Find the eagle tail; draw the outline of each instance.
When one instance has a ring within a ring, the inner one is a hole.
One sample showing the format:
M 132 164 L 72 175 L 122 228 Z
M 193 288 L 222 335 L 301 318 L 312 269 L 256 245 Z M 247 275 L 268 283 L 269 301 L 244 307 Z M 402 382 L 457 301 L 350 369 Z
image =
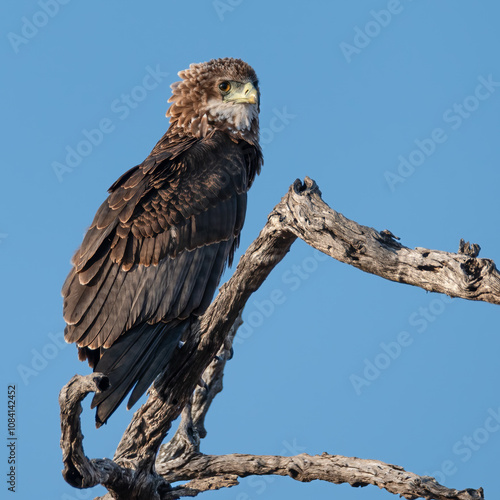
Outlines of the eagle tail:
M 97 407 L 96 416 L 96 427 L 99 427 L 105 423 L 133 388 L 127 407 L 131 408 L 145 392 L 159 374 L 165 369 L 189 324 L 189 320 L 166 323 L 159 323 L 152 325 L 145 323 L 132 328 L 108 349 L 104 349 L 101 357 L 93 371 L 107 375 L 110 384 L 109 388 L 95 395 L 92 401 L 91 408 Z

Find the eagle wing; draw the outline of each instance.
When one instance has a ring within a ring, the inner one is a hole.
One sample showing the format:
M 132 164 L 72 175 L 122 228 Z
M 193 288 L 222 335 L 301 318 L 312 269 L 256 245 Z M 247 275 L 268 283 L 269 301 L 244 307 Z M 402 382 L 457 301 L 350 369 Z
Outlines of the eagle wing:
M 226 262 L 232 260 L 246 213 L 246 194 L 256 172 L 247 152 L 220 131 L 209 136 L 169 147 L 160 141 L 146 160 L 123 175 L 111 188 L 107 200 L 102 204 L 73 259 L 73 267 L 63 287 L 63 312 L 66 323 L 65 337 L 68 342 L 77 342 L 81 356 L 99 371 L 113 373 L 115 386 L 120 382 L 121 374 L 128 373 L 126 382 L 113 402 L 112 412 L 135 383 L 139 382 L 142 392 L 133 394 L 134 402 L 146 389 L 164 365 L 165 359 L 148 371 L 146 365 L 151 365 L 155 350 L 160 352 L 163 338 L 164 356 L 170 356 L 186 326 L 186 320 L 204 312 L 213 296 Z M 123 362 L 124 354 L 133 348 L 135 353 L 127 359 L 137 360 L 135 376 L 129 374 L 132 367 Z M 105 394 L 96 400 L 98 404 L 106 398 Z

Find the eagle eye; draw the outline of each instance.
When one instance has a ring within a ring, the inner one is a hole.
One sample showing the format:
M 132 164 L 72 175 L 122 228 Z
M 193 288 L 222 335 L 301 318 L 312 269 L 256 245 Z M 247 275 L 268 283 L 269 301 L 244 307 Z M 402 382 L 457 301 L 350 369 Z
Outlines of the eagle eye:
M 219 84 L 219 88 L 222 92 L 227 93 L 231 89 L 231 85 L 230 82 L 226 81 L 223 82 Z

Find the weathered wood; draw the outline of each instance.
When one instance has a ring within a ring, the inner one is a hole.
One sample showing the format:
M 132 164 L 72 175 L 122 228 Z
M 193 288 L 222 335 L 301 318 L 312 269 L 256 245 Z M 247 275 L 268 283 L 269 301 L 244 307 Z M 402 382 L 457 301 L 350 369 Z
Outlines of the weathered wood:
M 286 254 L 297 237 L 335 259 L 390 280 L 409 284 L 451 296 L 500 304 L 500 276 L 492 260 L 477 258 L 479 246 L 461 242 L 458 254 L 420 248 L 410 249 L 397 242 L 395 236 L 388 230 L 380 231 L 358 224 L 331 209 L 321 198 L 321 194 L 315 182 L 306 177 L 304 185 L 298 179 L 271 213 L 262 231 L 242 257 L 232 278 L 222 286 L 218 295 L 204 315 L 192 325 L 192 333 L 171 364 L 150 390 L 148 400 L 135 414 L 123 436 L 113 460 L 88 460 L 84 453 L 80 425 L 81 401 L 89 391 L 95 391 L 103 380 L 98 374 L 73 378 L 60 394 L 64 478 L 72 485 L 83 488 L 102 483 L 110 493 L 104 498 L 129 499 L 166 499 L 197 495 L 203 491 L 236 485 L 237 478 L 255 474 L 288 475 L 299 481 L 323 480 L 335 483 L 346 482 L 354 486 L 373 484 L 408 498 L 420 497 L 453 500 L 483 499 L 482 489 L 460 491 L 444 488 L 431 479 L 417 476 L 398 467 L 376 461 L 330 455 L 286 457 L 253 456 L 247 455 L 208 456 L 200 453 L 200 439 L 205 436 L 204 418 L 215 395 L 222 390 L 223 369 L 230 354 L 234 328 L 248 299 Z M 182 410 L 181 425 L 171 441 L 158 452 L 161 442 Z M 188 484 L 172 489 L 167 483 L 191 479 Z
M 85 455 L 83 448 L 83 435 L 81 431 L 80 415 L 82 411 L 81 401 L 91 392 L 98 392 L 108 386 L 108 379 L 101 374 L 91 374 L 84 377 L 75 375 L 61 391 L 59 397 L 59 401 L 61 412 L 61 444 L 64 468 L 62 472 L 65 480 L 71 485 L 78 488 L 88 488 L 100 484 L 108 484 L 118 486 L 129 481 L 129 472 L 124 470 L 111 460 L 107 459 L 97 460 L 89 460 Z
M 282 222 L 283 227 L 313 247 L 340 261 L 389 280 L 417 286 L 429 291 L 442 293 L 454 297 L 500 304 L 500 275 L 492 260 L 476 258 L 480 249 L 479 245 L 469 245 L 469 250 L 457 254 L 418 247 L 411 249 L 397 242 L 390 231 L 379 232 L 372 228 L 358 224 L 330 208 L 321 198 L 321 193 L 314 181 L 306 177 L 304 186 L 298 179 L 283 200 L 288 200 L 283 207 L 283 202 L 276 207 Z
M 233 353 L 232 344 L 237 331 L 242 322 L 240 313 L 223 345 L 213 360 L 203 373 L 203 379 L 182 411 L 180 424 L 175 434 L 169 442 L 161 446 L 160 450 L 156 459 L 156 468 L 158 472 L 163 464 L 168 462 L 168 469 L 177 463 L 180 468 L 189 461 L 191 457 L 200 452 L 200 443 L 207 433 L 204 424 L 205 417 L 215 396 L 222 391 L 223 387 L 222 383 L 226 362 L 232 358 Z
M 212 478 L 211 489 L 215 489 L 218 477 L 245 477 L 251 475 L 273 475 L 288 476 L 298 481 L 307 482 L 314 480 L 322 480 L 337 484 L 347 483 L 355 487 L 374 485 L 407 499 L 425 498 L 439 500 L 479 500 L 484 498 L 482 488 L 462 490 L 449 489 L 439 484 L 432 478 L 405 471 L 402 467 L 381 462 L 377 460 L 370 460 L 326 454 L 312 456 L 304 453 L 293 457 L 271 456 L 261 456 L 237 454 L 218 456 L 200 454 L 191 458 L 181 471 L 163 471 L 162 473 L 167 481 L 178 480 Z M 195 489 L 193 484 L 181 486 L 179 490 L 189 485 L 190 490 Z M 171 491 L 171 498 L 176 498 L 177 490 Z M 204 483 L 197 483 L 196 488 L 204 488 Z

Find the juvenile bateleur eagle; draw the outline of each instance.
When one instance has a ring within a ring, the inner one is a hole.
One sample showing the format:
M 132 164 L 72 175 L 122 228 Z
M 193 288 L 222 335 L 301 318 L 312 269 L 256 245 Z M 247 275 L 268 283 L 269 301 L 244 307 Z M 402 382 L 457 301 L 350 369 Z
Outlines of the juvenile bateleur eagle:
M 247 193 L 263 162 L 259 139 L 259 90 L 257 77 L 253 69 L 240 59 L 224 58 L 193 65 L 178 74 L 182 80 L 173 84 L 167 116 L 171 119 L 169 128 L 143 163 L 127 171 L 109 188 L 109 196 L 100 207 L 72 261 L 73 266 L 62 288 L 66 342 L 76 342 L 80 360 L 87 360 L 93 370 L 109 376 L 110 388 L 94 396 L 91 407 L 97 407 L 96 426 L 104 424 L 131 390 L 127 407 L 134 405 L 181 347 L 181 340 L 189 335 L 191 323 L 208 308 L 226 263 L 231 264 L 245 218 Z

